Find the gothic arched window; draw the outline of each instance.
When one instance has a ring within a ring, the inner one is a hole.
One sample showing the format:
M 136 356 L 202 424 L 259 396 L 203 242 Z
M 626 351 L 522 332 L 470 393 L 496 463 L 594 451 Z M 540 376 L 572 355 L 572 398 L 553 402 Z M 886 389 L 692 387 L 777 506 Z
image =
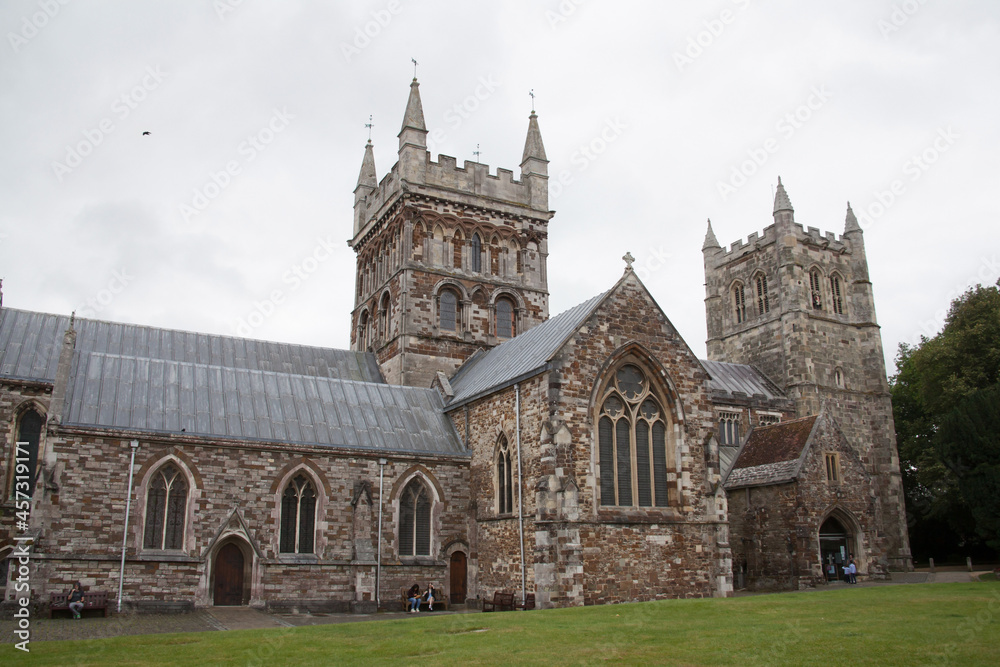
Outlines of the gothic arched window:
M 755 286 L 758 314 L 761 316 L 769 312 L 770 306 L 768 293 L 767 278 L 763 273 L 757 275 L 754 282 Z
M 844 313 L 842 291 L 842 281 L 839 275 L 835 274 L 830 275 L 831 299 L 831 308 L 833 313 L 841 315 Z
M 647 375 L 637 365 L 629 363 L 619 366 L 603 392 L 598 415 L 598 438 L 600 477 L 600 505 L 607 506 L 667 507 L 670 503 L 670 493 L 668 481 L 668 462 L 673 458 L 668 451 L 668 430 L 669 416 L 664 409 L 664 403 L 651 388 Z
M 501 434 L 497 452 L 496 469 L 497 514 L 508 514 L 513 512 L 513 497 L 514 493 L 513 480 L 513 465 L 510 448 L 506 436 Z
M 282 496 L 279 549 L 280 553 L 314 553 L 314 533 L 316 506 L 316 493 L 312 483 L 304 474 L 299 474 L 289 482 Z
M 495 313 L 496 317 L 495 328 L 496 334 L 498 338 L 511 338 L 516 335 L 515 318 L 515 309 L 513 304 L 509 299 L 501 298 L 496 301 L 495 308 Z
M 431 502 L 429 494 L 423 483 L 419 479 L 414 479 L 407 484 L 402 493 L 400 500 L 399 551 L 400 556 L 411 556 L 430 555 L 431 511 Z
M 160 550 L 173 549 L 182 549 L 186 517 L 186 507 L 188 488 L 185 477 L 175 465 L 168 463 L 155 472 L 149 485 L 147 495 L 143 548 Z
M 470 270 L 477 273 L 481 272 L 482 262 L 481 252 L 482 250 L 482 242 L 478 233 L 474 233 L 471 244 L 470 255 Z
M 37 474 L 39 452 L 41 435 L 44 419 L 36 410 L 29 408 L 21 414 L 17 428 L 17 443 L 27 443 L 16 445 L 12 462 L 12 468 L 16 468 L 17 464 L 26 464 L 28 486 L 27 491 L 27 496 L 33 496 Z M 24 486 L 18 487 L 17 483 L 24 480 L 15 479 L 22 474 L 16 471 L 11 489 L 11 496 L 16 497 L 16 491 L 25 492 Z
M 440 293 L 439 300 L 439 325 L 441 330 L 450 331 L 455 331 L 457 328 L 457 308 L 458 302 L 457 295 L 451 290 L 445 289 Z
M 810 290 L 811 308 L 818 310 L 823 310 L 822 285 L 822 280 L 820 272 L 816 269 L 812 269 L 809 273 L 810 281 Z
M 732 288 L 734 303 L 736 324 L 740 324 L 746 321 L 745 289 L 743 283 L 737 282 Z

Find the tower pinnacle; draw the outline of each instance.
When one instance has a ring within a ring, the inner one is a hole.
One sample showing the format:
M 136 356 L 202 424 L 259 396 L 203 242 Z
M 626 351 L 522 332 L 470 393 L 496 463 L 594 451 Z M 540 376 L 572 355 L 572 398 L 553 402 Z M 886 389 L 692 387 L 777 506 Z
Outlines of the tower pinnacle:
M 714 248 L 720 248 L 719 244 L 712 228 L 710 219 L 708 219 L 706 236 L 703 245 L 703 251 Z
M 794 211 L 792 205 L 779 176 L 775 196 L 773 213 L 777 213 L 780 211 Z
M 858 231 L 858 232 L 862 231 L 857 219 L 851 207 L 850 202 L 847 202 L 847 209 L 845 225 L 845 233 Z

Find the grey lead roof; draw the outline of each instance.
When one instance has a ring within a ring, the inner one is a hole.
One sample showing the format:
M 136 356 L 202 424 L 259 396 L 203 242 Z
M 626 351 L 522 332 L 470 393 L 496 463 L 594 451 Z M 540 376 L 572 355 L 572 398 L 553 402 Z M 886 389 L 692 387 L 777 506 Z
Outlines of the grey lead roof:
M 70 425 L 244 440 L 417 453 L 466 454 L 436 390 L 386 385 L 372 354 L 250 340 L 88 320 L 76 320 L 77 337 L 62 423 Z M 4 308 L 0 312 L 0 376 L 54 383 L 63 336 L 70 318 Z
M 254 370 L 281 372 L 312 376 L 376 382 L 384 382 L 373 354 L 350 351 L 247 339 L 77 318 L 73 326 L 77 332 L 76 350 Z M 64 333 L 69 325 L 70 317 L 6 308 L 0 310 L 0 377 L 54 382 Z
M 782 399 L 786 398 L 783 392 L 763 374 L 753 367 L 749 365 L 715 361 L 701 360 L 703 366 L 710 376 L 710 388 L 715 392 L 731 395 L 738 393 L 746 394 L 747 396 L 762 395 L 769 400 L 777 398 Z
M 545 321 L 507 341 L 487 352 L 471 357 L 449 381 L 455 393 L 448 403 L 449 408 L 495 390 L 520 378 L 526 378 L 543 369 L 572 333 L 576 331 L 607 293 L 605 292 Z

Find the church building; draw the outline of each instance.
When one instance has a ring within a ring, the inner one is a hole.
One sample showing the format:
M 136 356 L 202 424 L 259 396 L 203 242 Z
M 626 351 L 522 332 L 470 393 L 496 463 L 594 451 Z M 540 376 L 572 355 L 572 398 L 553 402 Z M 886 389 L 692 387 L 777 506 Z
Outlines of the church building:
M 738 588 L 801 588 L 826 582 L 829 566 L 854 557 L 864 578 L 911 567 L 892 414 L 861 229 L 849 208 L 841 237 L 796 224 L 789 197 L 779 182 L 771 226 L 726 250 L 709 227 L 704 246 L 709 360 L 699 360 L 626 260 L 623 275 L 607 291 L 550 318 L 548 300 L 548 165 L 537 116 L 530 113 L 520 173 L 430 155 L 417 79 L 412 80 L 394 166 L 379 179 L 370 140 L 365 149 L 355 195 L 352 239 L 357 267 L 350 350 L 309 347 L 84 319 L 0 307 L 0 427 L 3 437 L 0 589 L 14 597 L 14 544 L 31 544 L 31 594 L 42 601 L 79 579 L 87 589 L 121 592 L 124 608 L 182 611 L 210 605 L 249 605 L 276 611 L 370 611 L 399 608 L 402 588 L 433 583 L 451 604 L 476 605 L 500 589 L 534 597 L 541 608 L 685 597 L 725 597 Z M 17 500 L 31 498 L 28 522 L 18 519 Z

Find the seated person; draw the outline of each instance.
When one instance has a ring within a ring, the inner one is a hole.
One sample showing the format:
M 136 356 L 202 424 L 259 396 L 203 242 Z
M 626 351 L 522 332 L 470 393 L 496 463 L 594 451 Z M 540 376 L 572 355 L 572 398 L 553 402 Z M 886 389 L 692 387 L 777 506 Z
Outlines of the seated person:
M 421 599 L 419 585 L 415 583 L 408 591 L 407 596 L 410 606 L 409 613 L 419 612 L 419 608 Z
M 81 584 L 76 581 L 68 595 L 68 606 L 72 614 L 74 619 L 80 619 L 82 610 L 84 607 L 83 594 Z

